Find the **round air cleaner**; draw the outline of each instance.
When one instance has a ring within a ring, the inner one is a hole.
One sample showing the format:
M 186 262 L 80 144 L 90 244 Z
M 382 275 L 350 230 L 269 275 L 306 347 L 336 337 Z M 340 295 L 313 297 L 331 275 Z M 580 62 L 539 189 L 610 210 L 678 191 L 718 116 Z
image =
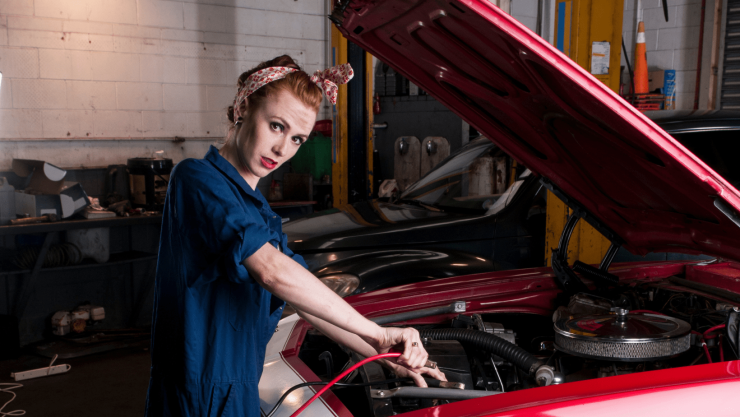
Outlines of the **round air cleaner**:
M 690 347 L 690 325 L 684 321 L 672 317 L 650 314 L 628 314 L 628 309 L 612 308 L 614 314 L 575 318 L 568 320 L 560 320 L 555 323 L 555 345 L 562 351 L 578 356 L 603 360 L 636 362 L 669 358 L 687 351 Z

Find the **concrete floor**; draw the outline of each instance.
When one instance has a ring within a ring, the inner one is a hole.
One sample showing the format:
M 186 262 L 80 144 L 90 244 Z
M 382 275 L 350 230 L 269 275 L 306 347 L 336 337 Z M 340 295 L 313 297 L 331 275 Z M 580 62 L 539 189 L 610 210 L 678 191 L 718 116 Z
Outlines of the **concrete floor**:
M 58 360 L 54 365 L 66 363 L 72 366 L 70 371 L 63 374 L 22 381 L 23 387 L 13 390 L 17 395 L 16 399 L 4 408 L 5 413 L 15 410 L 25 410 L 27 416 L 51 416 L 60 417 L 99 416 L 113 417 L 124 416 L 143 416 L 149 377 L 150 359 L 149 350 L 128 348 L 77 358 Z M 48 366 L 50 359 L 38 356 L 24 355 L 17 359 L 0 361 L 0 383 L 14 383 L 9 373 Z M 10 398 L 10 394 L 0 392 L 0 407 Z

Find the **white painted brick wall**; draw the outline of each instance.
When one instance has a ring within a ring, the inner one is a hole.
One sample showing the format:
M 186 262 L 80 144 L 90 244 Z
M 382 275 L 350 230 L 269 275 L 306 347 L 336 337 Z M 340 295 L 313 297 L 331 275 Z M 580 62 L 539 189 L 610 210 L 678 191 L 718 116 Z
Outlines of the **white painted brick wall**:
M 258 63 L 284 53 L 289 54 L 310 73 L 325 66 L 326 0 L 0 0 L 0 69 L 4 76 L 0 92 L 0 169 L 7 169 L 13 157 L 38 157 L 63 166 L 80 166 L 70 162 L 81 158 L 83 165 L 93 166 L 125 162 L 126 157 L 141 156 L 142 143 L 165 143 L 176 136 L 187 139 L 177 154 L 189 155 L 188 146 L 199 151 L 192 156 L 201 156 L 209 143 L 222 137 L 227 127 L 225 110 L 233 99 L 237 77 Z M 117 157 L 106 153 L 112 139 L 127 139 L 114 148 L 122 151 Z M 76 143 L 68 152 L 64 149 L 66 143 Z
M 0 2 L 0 14 L 27 15 L 33 14 L 33 0 L 4 0 Z
M 116 100 L 116 83 L 112 82 L 93 82 L 66 80 L 67 104 L 67 109 L 86 110 L 113 110 L 117 109 Z
M 8 43 L 7 28 L 7 17 L 5 16 L 0 16 L 0 45 L 7 45 Z
M 693 109 L 696 81 L 696 73 L 701 12 L 700 8 L 701 0 L 668 0 L 669 21 L 665 22 L 661 0 L 644 0 L 643 4 L 646 33 L 646 45 L 648 66 L 651 68 L 676 69 L 676 109 L 684 110 Z M 636 8 L 637 0 L 625 0 L 625 7 L 623 25 L 623 35 L 627 50 L 623 52 L 622 64 L 625 68 L 624 79 L 627 83 L 625 53 L 629 58 L 630 62 L 634 68 L 634 44 L 636 32 Z M 714 0 L 707 0 L 705 7 L 704 40 L 702 61 L 704 70 L 702 72 L 700 90 L 705 90 L 708 82 L 708 52 L 710 47 Z M 699 108 L 706 108 L 706 92 L 699 101 Z
M 531 30 L 536 32 L 537 12 L 538 0 L 511 0 L 511 16 L 515 18 Z

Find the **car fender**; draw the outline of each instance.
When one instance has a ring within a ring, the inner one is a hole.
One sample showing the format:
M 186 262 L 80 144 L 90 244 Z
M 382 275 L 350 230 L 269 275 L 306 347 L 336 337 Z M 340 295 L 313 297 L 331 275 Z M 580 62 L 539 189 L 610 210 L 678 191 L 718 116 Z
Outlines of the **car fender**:
M 448 277 L 474 274 L 496 270 L 496 266 L 492 260 L 477 255 L 449 249 L 394 249 L 392 250 L 375 250 L 348 257 L 326 264 L 317 271 L 312 271 L 320 278 L 326 276 L 340 274 L 351 274 L 357 276 L 360 280 L 360 286 L 352 293 L 360 293 L 395 286 Z

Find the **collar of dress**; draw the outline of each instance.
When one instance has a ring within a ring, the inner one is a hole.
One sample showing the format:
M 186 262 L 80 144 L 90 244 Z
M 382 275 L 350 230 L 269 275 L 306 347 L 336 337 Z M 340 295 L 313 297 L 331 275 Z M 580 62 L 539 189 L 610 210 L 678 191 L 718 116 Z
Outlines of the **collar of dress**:
M 209 150 L 204 158 L 213 164 L 224 175 L 239 186 L 239 187 L 257 203 L 259 207 L 266 204 L 266 201 L 259 191 L 250 187 L 236 169 L 230 162 L 220 155 L 219 151 L 215 146 L 211 145 Z

